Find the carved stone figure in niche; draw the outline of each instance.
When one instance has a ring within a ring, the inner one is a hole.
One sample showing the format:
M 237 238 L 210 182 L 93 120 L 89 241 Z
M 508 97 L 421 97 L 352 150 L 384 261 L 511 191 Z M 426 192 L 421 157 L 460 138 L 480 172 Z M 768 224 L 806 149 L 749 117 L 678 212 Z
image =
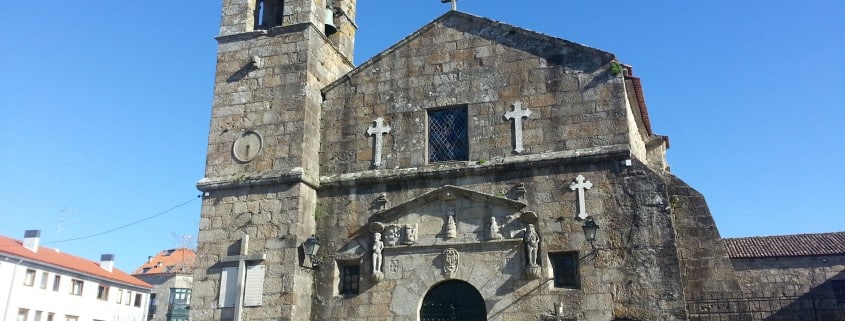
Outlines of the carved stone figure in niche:
M 528 266 L 537 266 L 537 257 L 540 240 L 539 236 L 535 230 L 534 224 L 529 224 L 527 229 L 523 238 L 527 250 Z
M 409 224 L 405 224 L 402 229 L 402 240 L 401 244 L 406 245 L 413 245 L 417 238 L 417 228 L 418 228 L 417 224 L 414 224 L 413 226 Z
M 489 229 L 488 240 L 496 240 L 503 239 L 502 235 L 499 231 L 500 229 L 497 223 L 496 218 L 492 216 L 488 218 L 489 224 Z
M 453 207 L 450 207 L 447 213 L 446 233 L 445 236 L 446 239 L 453 239 L 457 237 L 457 231 L 455 217 L 455 211 Z
M 381 239 L 381 233 L 374 233 L 374 237 L 372 249 L 372 274 L 377 275 L 381 273 L 381 269 L 383 260 L 382 252 L 384 248 L 384 243 Z
M 399 242 L 401 238 L 400 233 L 400 227 L 396 225 L 390 225 L 386 227 L 385 226 L 384 237 L 387 246 L 396 246 Z
M 448 248 L 443 252 L 444 260 L 443 272 L 448 275 L 450 275 L 456 272 L 459 261 L 459 254 L 457 250 L 453 248 Z

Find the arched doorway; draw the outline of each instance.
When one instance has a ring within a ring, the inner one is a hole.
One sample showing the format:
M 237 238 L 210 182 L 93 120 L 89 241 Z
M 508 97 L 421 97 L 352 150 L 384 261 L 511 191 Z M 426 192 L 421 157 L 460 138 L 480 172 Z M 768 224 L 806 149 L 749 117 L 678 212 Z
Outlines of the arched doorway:
M 481 295 L 473 286 L 466 282 L 455 280 L 451 280 L 442 283 L 429 290 L 425 296 L 420 311 L 420 321 L 487 321 L 485 303 Z

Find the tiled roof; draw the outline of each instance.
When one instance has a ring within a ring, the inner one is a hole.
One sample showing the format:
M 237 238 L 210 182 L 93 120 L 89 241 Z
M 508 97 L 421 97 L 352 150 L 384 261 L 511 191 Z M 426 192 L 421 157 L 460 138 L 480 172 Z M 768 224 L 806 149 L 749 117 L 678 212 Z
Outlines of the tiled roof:
M 162 251 L 135 270 L 132 274 L 137 275 L 166 274 L 189 274 L 193 272 L 194 265 L 196 258 L 195 252 L 187 248 L 179 248 Z
M 94 277 L 108 280 L 139 287 L 146 288 L 152 288 L 152 286 L 141 280 L 115 268 L 110 272 L 100 267 L 100 263 L 58 251 L 58 250 L 46 247 L 39 246 L 37 253 L 31 251 L 23 246 L 21 241 L 3 236 L 0 236 L 0 254 L 6 254 L 23 259 L 40 263 L 50 265 L 88 275 Z
M 722 239 L 730 258 L 749 258 L 784 257 L 826 255 L 845 254 L 845 232 L 835 232 L 831 233 L 806 234 L 775 236 L 736 238 Z

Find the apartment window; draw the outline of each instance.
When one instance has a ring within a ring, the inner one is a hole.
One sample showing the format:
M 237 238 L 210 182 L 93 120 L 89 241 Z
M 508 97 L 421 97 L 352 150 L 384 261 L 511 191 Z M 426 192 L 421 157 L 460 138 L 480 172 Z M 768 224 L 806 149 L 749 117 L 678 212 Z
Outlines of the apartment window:
M 191 289 L 185 288 L 171 288 L 170 299 L 169 304 L 190 304 Z
M 340 288 L 339 290 L 340 294 L 359 294 L 360 265 L 339 265 L 340 271 Z
M 42 289 L 46 289 L 48 284 L 49 279 L 48 281 L 49 273 L 47 272 L 42 272 L 41 283 L 40 281 L 39 287 Z
M 66 315 L 65 317 L 65 321 L 78 321 L 79 317 L 78 316 L 70 315 Z
M 117 296 L 117 300 L 116 302 L 117 304 L 121 304 L 122 303 L 124 291 L 121 289 L 117 290 L 119 291 Z
M 107 300 L 108 299 L 109 291 L 109 287 L 104 285 L 99 285 L 98 288 L 97 295 L 97 299 L 103 300 Z
M 24 283 L 25 286 L 33 286 L 35 281 L 36 271 L 32 269 L 27 269 L 25 274 Z
M 142 303 L 143 297 L 141 293 L 136 293 L 135 298 L 134 307 L 141 307 Z
M 44 312 L 36 310 L 38 311 L 35 311 L 33 317 L 33 321 L 41 321 L 41 318 L 43 313 Z
M 157 310 L 156 293 L 151 293 L 150 295 L 148 313 L 148 320 L 152 320 L 152 319 L 156 313 Z
M 577 265 L 578 260 L 577 256 L 577 252 L 558 252 L 556 253 L 548 253 L 552 266 L 554 278 L 554 286 L 564 288 L 579 287 Z
M 428 146 L 429 162 L 462 161 L 468 160 L 469 155 L 468 150 L 467 110 L 465 106 L 462 107 L 434 110 L 428 111 Z
M 82 295 L 83 287 L 83 281 L 74 279 L 72 279 L 72 283 L 71 294 L 78 295 Z
M 125 305 L 129 306 L 131 303 L 132 297 L 132 293 L 131 291 L 127 291 L 127 296 L 125 301 Z
M 53 313 L 49 313 L 48 311 L 47 317 L 45 321 L 54 321 L 54 318 L 55 314 Z
M 52 291 L 59 291 L 61 278 L 59 275 L 55 275 L 54 278 Z
M 27 309 L 20 308 L 19 307 L 17 316 L 16 321 L 27 321 L 29 310 Z

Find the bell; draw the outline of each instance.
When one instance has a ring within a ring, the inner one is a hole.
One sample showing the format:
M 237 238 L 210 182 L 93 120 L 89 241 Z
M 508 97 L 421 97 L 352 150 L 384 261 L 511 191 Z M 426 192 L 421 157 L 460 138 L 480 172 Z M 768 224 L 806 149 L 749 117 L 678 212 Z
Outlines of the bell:
M 329 36 L 337 32 L 337 28 L 334 24 L 334 12 L 332 8 L 328 7 L 327 7 L 325 11 L 325 30 L 324 32 L 326 36 Z

